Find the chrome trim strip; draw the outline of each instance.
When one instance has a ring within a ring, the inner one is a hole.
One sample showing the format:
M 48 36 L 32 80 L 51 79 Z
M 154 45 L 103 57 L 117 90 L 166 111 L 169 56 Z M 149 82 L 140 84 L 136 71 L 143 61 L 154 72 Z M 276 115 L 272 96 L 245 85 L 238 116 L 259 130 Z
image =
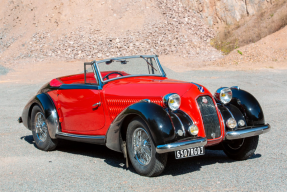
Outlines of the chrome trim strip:
M 186 136 L 186 132 L 184 128 L 184 126 L 182 122 L 178 116 L 174 113 L 171 112 L 178 120 L 180 122 L 183 132 L 184 135 L 182 136 Z
M 242 129 L 234 131 L 230 131 L 226 132 L 225 139 L 229 140 L 240 139 L 248 137 L 256 136 L 261 134 L 266 133 L 270 131 L 271 127 L 269 124 L 265 124 L 267 125 L 252 127 L 246 127 L 246 129 Z
M 159 153 L 163 153 L 172 152 L 178 150 L 191 148 L 196 147 L 201 147 L 206 145 L 207 144 L 207 140 L 206 138 L 198 137 L 197 138 L 188 140 L 179 141 L 172 143 L 162 145 L 158 145 L 156 148 L 156 152 Z
M 85 139 L 85 138 L 88 139 L 105 139 L 105 135 L 96 136 L 86 135 L 71 134 L 69 133 L 58 132 L 57 135 L 68 137 L 82 138 Z

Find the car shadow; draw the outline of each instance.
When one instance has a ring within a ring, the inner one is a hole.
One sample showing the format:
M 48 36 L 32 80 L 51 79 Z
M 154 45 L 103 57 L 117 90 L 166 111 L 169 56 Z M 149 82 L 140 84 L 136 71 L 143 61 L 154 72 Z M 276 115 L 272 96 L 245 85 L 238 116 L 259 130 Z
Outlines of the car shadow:
M 174 176 L 181 175 L 188 173 L 199 171 L 202 167 L 214 164 L 221 163 L 232 163 L 236 161 L 229 158 L 228 158 L 222 150 L 214 150 L 206 149 L 205 154 L 205 155 L 189 158 L 179 159 L 175 159 L 175 154 L 173 153 L 169 153 L 169 155 L 167 165 L 165 170 L 162 175 L 170 175 Z M 250 158 L 248 159 L 253 159 L 261 157 L 261 154 L 255 154 Z
M 25 141 L 30 144 L 34 144 L 35 146 L 33 136 L 31 135 L 26 135 L 28 136 L 24 136 L 20 137 L 20 139 Z
M 91 157 L 96 158 L 104 159 L 104 162 L 116 168 L 124 169 L 136 173 L 136 172 L 129 161 L 129 168 L 126 167 L 126 161 L 122 153 L 116 152 L 109 149 L 103 145 L 98 145 L 78 142 L 66 140 L 60 140 L 59 145 L 56 150 L 59 151 L 79 155 Z M 203 167 L 206 166 L 219 163 L 233 163 L 234 161 L 226 156 L 222 150 L 214 150 L 206 149 L 205 154 L 206 155 L 189 158 L 181 159 L 175 159 L 174 153 L 169 153 L 168 158 L 167 165 L 164 171 L 160 176 L 169 175 L 176 176 L 198 171 Z M 20 139 L 25 141 L 30 144 L 32 144 L 36 147 L 34 143 L 33 135 L 28 135 L 20 138 Z M 261 157 L 261 154 L 256 154 L 248 159 L 253 159 Z

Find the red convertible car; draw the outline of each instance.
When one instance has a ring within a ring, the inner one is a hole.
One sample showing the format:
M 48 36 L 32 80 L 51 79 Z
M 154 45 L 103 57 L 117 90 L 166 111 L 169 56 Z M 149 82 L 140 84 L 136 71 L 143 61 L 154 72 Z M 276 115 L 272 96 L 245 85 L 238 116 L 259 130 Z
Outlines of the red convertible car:
M 253 155 L 258 145 L 259 135 L 270 130 L 270 126 L 265 123 L 262 109 L 255 97 L 238 87 L 220 87 L 213 96 L 205 87 L 196 83 L 168 79 L 156 55 L 142 55 L 113 58 L 84 63 L 84 73 L 56 78 L 44 85 L 25 107 L 19 121 L 32 131 L 36 146 L 40 149 L 46 151 L 54 150 L 57 146 L 59 139 L 65 139 L 96 144 L 105 145 L 112 150 L 123 153 L 127 164 L 131 163 L 138 174 L 146 176 L 156 176 L 162 173 L 167 163 L 167 154 L 173 152 L 176 159 L 204 155 L 206 148 L 217 145 L 221 147 L 227 156 L 235 160 L 245 160 Z

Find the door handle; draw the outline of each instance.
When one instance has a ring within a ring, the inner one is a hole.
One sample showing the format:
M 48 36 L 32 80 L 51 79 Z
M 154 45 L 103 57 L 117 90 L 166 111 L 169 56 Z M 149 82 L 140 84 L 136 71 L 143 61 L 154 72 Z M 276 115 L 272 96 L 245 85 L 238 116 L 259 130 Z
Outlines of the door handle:
M 93 103 L 92 108 L 96 108 L 100 106 L 101 104 L 101 102 L 99 102 L 94 104 Z

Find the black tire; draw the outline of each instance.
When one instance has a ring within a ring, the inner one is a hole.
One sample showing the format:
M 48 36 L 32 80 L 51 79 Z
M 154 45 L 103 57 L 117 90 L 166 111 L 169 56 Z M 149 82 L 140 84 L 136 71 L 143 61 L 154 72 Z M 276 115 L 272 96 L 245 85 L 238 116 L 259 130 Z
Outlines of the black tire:
M 254 137 L 249 137 L 247 138 L 229 141 L 226 141 L 222 143 L 223 150 L 228 157 L 235 160 L 245 160 L 253 156 L 258 144 L 259 138 L 259 136 L 252 136 Z
M 142 119 L 138 118 L 135 118 L 129 123 L 126 135 L 127 145 L 127 150 L 130 161 L 137 173 L 143 176 L 154 177 L 152 176 L 157 176 L 162 173 L 166 166 L 167 160 L 167 154 L 158 154 L 155 147 L 149 132 L 145 123 Z M 139 130 L 143 131 L 144 130 L 147 135 L 149 139 L 144 140 L 146 141 L 149 140 L 148 145 L 150 150 L 151 156 L 149 163 L 145 165 L 141 164 L 139 160 L 135 157 L 137 157 L 134 153 L 133 141 L 133 135 L 137 129 L 137 131 Z
M 51 139 L 51 138 L 48 131 L 47 122 L 43 112 L 41 108 L 37 105 L 33 107 L 31 117 L 32 132 L 35 143 L 37 147 L 38 148 L 45 151 L 49 151 L 53 150 L 57 147 L 58 141 L 57 139 Z M 42 136 L 39 131 L 39 128 L 37 129 L 36 125 L 38 121 L 36 121 L 37 116 L 41 116 L 45 124 L 41 126 L 41 133 L 46 133 L 46 137 Z

